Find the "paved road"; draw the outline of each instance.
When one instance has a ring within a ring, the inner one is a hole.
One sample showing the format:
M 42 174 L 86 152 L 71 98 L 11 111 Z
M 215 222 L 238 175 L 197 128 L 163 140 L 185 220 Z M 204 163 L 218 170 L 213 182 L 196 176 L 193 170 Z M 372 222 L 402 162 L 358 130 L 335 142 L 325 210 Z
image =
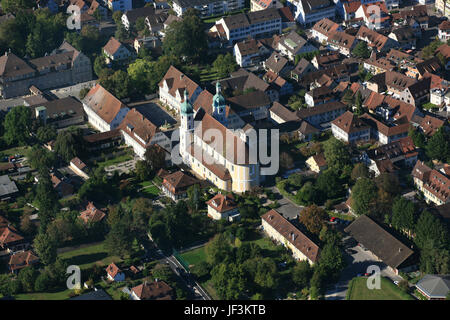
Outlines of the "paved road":
M 402 278 L 394 273 L 393 271 L 389 270 L 385 264 L 380 261 L 368 251 L 363 250 L 362 248 L 356 245 L 350 245 L 344 254 L 348 264 L 346 268 L 342 271 L 341 276 L 337 284 L 331 289 L 327 290 L 325 297 L 326 300 L 345 300 L 348 288 L 348 282 L 359 274 L 363 274 L 367 272 L 367 268 L 372 265 L 377 265 L 381 271 L 381 276 L 389 278 L 393 281 L 396 280 L 400 281 Z M 348 236 L 342 240 L 349 243 L 353 240 Z

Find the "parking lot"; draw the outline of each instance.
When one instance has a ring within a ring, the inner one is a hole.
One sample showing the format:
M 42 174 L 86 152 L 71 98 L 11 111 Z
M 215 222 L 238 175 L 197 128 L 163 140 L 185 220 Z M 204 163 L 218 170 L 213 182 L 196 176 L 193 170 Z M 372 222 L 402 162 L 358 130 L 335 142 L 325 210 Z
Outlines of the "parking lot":
M 343 239 L 345 246 L 345 253 L 344 255 L 347 262 L 346 268 L 342 271 L 341 276 L 337 284 L 332 289 L 328 290 L 325 296 L 326 300 L 345 300 L 348 287 L 349 281 L 355 277 L 366 273 L 369 266 L 377 265 L 380 269 L 381 276 L 386 277 L 394 281 L 403 279 L 401 277 L 395 274 L 392 270 L 388 269 L 387 265 L 377 259 L 371 252 L 360 246 L 358 244 L 353 238 L 348 236 Z

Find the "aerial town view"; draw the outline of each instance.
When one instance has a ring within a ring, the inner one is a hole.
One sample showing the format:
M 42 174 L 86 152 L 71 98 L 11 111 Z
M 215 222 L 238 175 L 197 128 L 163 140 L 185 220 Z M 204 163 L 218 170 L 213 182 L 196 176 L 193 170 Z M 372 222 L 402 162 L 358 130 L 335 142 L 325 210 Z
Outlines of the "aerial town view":
M 265 314 L 269 302 L 314 304 L 313 300 L 450 300 L 450 0 L 0 0 L 0 301 L 21 300 L 173 300 L 186 306 L 185 315 Z M 230 309 L 196 309 L 225 300 Z

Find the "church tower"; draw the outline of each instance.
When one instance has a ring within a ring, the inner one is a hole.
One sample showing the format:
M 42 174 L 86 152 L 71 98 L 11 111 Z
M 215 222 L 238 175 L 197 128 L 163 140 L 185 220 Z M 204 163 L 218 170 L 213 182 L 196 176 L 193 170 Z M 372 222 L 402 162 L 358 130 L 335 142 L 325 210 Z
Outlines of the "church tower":
M 183 159 L 185 157 L 187 145 L 188 146 L 192 143 L 192 135 L 194 128 L 194 112 L 193 107 L 189 100 L 188 96 L 188 92 L 185 87 L 184 94 L 184 100 L 181 104 L 180 111 L 181 120 L 180 129 L 180 153 Z
M 213 109 L 213 117 L 223 124 L 225 125 L 226 121 L 226 117 L 225 113 L 226 107 L 225 99 L 221 93 L 221 86 L 219 81 L 217 81 L 216 84 L 216 93 L 213 97 L 213 101 L 212 105 Z

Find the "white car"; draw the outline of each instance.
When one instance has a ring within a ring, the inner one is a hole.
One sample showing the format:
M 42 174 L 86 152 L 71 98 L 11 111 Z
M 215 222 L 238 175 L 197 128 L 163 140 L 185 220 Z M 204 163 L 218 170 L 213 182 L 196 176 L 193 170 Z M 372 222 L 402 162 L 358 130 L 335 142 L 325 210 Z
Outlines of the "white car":
M 395 280 L 394 283 L 394 284 L 398 286 L 399 285 L 399 281 Z

